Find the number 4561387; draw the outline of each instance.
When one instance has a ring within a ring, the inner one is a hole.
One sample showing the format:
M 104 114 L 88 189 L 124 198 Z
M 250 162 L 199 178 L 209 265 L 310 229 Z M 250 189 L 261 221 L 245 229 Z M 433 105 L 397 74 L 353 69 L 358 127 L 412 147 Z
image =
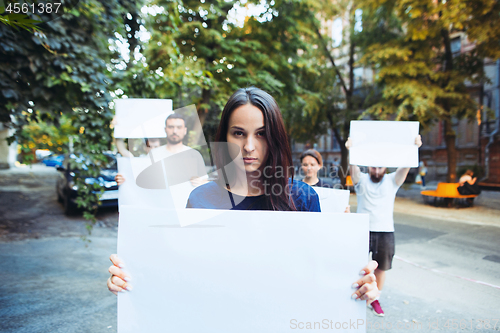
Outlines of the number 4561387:
M 53 13 L 57 14 L 60 7 L 62 3 L 52 3 L 40 3 L 36 4 L 34 3 L 30 4 L 26 3 L 21 4 L 17 3 L 9 3 L 5 9 L 5 13 L 6 12 L 10 14 L 12 13 L 17 14 L 22 13 L 26 14 L 29 13 L 38 14 L 42 14 L 46 13 L 48 14 Z

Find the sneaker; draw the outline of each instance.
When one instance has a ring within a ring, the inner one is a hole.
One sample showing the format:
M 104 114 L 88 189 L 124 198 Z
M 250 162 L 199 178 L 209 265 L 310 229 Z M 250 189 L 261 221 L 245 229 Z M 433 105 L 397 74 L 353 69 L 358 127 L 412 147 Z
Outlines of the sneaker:
M 385 315 L 378 300 L 375 300 L 370 304 L 373 311 L 375 315 L 382 317 Z

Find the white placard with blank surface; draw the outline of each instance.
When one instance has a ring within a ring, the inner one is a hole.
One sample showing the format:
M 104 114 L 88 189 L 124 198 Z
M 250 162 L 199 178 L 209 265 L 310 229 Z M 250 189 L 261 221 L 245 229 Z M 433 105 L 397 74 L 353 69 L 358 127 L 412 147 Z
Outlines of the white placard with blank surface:
M 114 138 L 166 138 L 165 127 L 165 121 L 168 116 L 173 113 L 172 100 L 164 99 L 116 99 L 115 104 L 116 124 L 114 130 Z
M 418 146 L 414 144 L 419 132 L 419 122 L 411 121 L 351 121 L 350 134 L 351 141 L 350 156 L 349 161 L 351 165 L 382 167 L 418 167 L 419 160 L 418 155 Z
M 319 197 L 321 212 L 336 213 L 344 213 L 349 203 L 350 190 L 344 190 L 313 186 L 313 188 L 317 193 Z
M 127 206 L 121 206 L 118 241 L 118 254 L 125 264 L 124 271 L 132 277 L 133 290 L 118 295 L 118 333 L 145 332 L 264 333 L 295 332 L 299 323 L 320 323 L 323 327 L 356 323 L 354 331 L 366 332 L 366 304 L 351 300 L 352 283 L 358 279 L 360 270 L 368 261 L 368 216 L 364 214 L 256 211 L 229 211 L 194 209 L 184 209 L 184 218 L 202 221 L 182 228 L 177 218 L 177 211 Z

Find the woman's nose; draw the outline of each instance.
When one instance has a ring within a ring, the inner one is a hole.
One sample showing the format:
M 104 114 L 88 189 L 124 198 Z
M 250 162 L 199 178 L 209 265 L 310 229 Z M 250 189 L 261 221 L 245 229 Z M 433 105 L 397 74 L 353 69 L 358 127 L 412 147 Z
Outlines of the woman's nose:
M 255 145 L 254 141 L 252 137 L 248 137 L 245 143 L 244 147 L 243 147 L 246 152 L 251 152 L 255 150 Z

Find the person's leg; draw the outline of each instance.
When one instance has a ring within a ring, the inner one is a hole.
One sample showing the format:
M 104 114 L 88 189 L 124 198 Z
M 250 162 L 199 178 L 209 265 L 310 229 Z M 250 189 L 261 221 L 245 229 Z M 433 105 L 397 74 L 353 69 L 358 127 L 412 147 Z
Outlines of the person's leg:
M 426 185 L 425 184 L 425 176 L 421 176 L 422 182 L 422 187 L 424 187 L 424 189 Z
M 386 271 L 382 270 L 377 268 L 374 273 L 374 274 L 376 278 L 377 286 L 380 291 L 382 291 L 385 282 L 386 276 Z
M 392 261 L 395 251 L 394 232 L 370 232 L 370 250 L 372 254 L 372 259 L 376 261 L 379 265 L 374 273 L 376 277 L 378 290 L 382 291 L 386 278 L 386 271 L 392 269 Z M 380 316 L 384 316 L 384 312 L 378 299 L 371 304 L 371 307 L 375 315 Z

